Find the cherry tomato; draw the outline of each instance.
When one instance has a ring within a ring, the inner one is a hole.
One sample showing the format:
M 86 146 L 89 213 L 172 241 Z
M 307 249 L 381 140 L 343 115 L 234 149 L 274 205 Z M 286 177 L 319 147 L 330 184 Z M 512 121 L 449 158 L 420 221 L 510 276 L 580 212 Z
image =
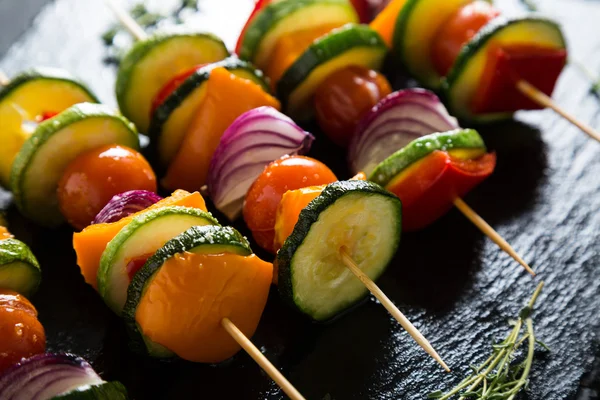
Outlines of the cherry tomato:
M 258 245 L 267 250 L 274 253 L 274 232 L 277 210 L 282 197 L 286 191 L 335 182 L 337 178 L 327 166 L 319 161 L 308 157 L 300 156 L 290 156 L 275 161 L 268 165 L 263 172 L 256 180 L 247 193 L 244 204 L 243 213 L 244 219 Z
M 37 317 L 37 312 L 34 306 L 24 297 L 15 292 L 7 290 L 0 290 L 0 374 L 9 367 L 24 358 L 45 352 L 46 339 L 44 329 Z
M 500 14 L 500 11 L 495 8 L 489 3 L 485 1 L 479 0 L 466 5 L 461 8 L 443 24 L 436 34 L 432 48 L 432 60 L 437 71 L 441 76 L 446 76 L 464 45 L 485 25 Z
M 403 230 L 410 231 L 421 229 L 434 222 L 452 208 L 454 199 L 463 196 L 489 176 L 494 171 L 497 156 L 493 153 L 489 153 L 475 159 L 464 159 L 455 157 L 446 152 L 437 150 L 410 166 L 392 181 L 386 185 L 386 188 L 402 200 L 403 210 Z
M 360 119 L 375 105 L 383 98 L 391 93 L 391 86 L 385 77 L 378 72 L 357 66 L 350 66 L 332 73 L 317 89 L 315 95 L 315 106 L 317 120 L 320 126 L 332 141 L 341 146 L 346 147 Z
M 152 119 L 154 114 L 156 110 L 177 88 L 189 77 L 193 74 L 200 68 L 208 64 L 201 64 L 182 72 L 177 75 L 164 85 L 161 89 L 155 96 L 152 103 L 150 114 L 150 119 Z
M 108 145 L 87 152 L 79 156 L 69 164 L 59 182 L 58 191 L 58 201 L 62 213 L 71 225 L 77 229 L 82 229 L 91 223 L 96 215 L 114 195 L 131 190 L 146 190 L 155 192 L 157 188 L 155 175 L 151 167 L 142 155 L 136 151 L 125 146 L 113 145 Z

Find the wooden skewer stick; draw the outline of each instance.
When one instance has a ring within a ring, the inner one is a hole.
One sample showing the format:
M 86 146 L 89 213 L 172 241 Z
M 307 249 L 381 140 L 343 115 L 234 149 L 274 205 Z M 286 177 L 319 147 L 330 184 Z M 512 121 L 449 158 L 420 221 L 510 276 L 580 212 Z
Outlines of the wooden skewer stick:
M 280 387 L 292 400 L 306 400 L 298 391 L 281 373 L 239 329 L 232 321 L 227 318 L 225 318 L 220 322 L 223 327 L 231 336 L 254 360 Z
M 0 86 L 6 86 L 10 83 L 10 79 L 8 77 L 4 72 L 0 70 Z
M 454 205 L 473 223 L 486 235 L 502 249 L 523 266 L 532 276 L 537 275 L 530 267 L 519 255 L 505 239 L 501 236 L 481 217 L 469 206 L 460 198 L 456 198 L 454 201 Z
M 516 84 L 517 89 L 533 101 L 545 107 L 550 108 L 564 118 L 584 132 L 592 138 L 600 142 L 600 134 L 591 127 L 575 118 L 574 116 L 563 109 L 558 105 L 547 95 L 536 88 L 528 82 L 524 80 L 519 80 Z
M 105 0 L 105 3 L 110 7 L 121 23 L 130 33 L 136 40 L 145 40 L 148 36 L 141 26 L 121 7 L 113 0 Z
M 346 266 L 367 288 L 381 303 L 388 311 L 412 337 L 429 355 L 433 358 L 448 372 L 451 371 L 429 342 L 420 332 L 404 315 L 375 283 L 361 270 L 348 253 L 347 249 L 344 245 L 340 250 L 340 254 L 343 261 Z

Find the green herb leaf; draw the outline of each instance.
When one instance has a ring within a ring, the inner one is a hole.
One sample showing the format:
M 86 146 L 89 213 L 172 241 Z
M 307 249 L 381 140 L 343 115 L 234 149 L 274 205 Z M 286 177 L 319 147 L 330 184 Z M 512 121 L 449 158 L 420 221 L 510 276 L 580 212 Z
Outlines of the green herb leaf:
M 519 318 L 524 319 L 525 319 L 529 318 L 532 312 L 532 308 L 531 308 L 528 306 L 522 308 L 519 314 Z
M 105 31 L 102 35 L 102 39 L 106 46 L 109 46 L 113 44 L 115 36 L 117 35 L 120 29 L 118 26 L 114 26 Z
M 535 302 L 543 286 L 543 281 L 536 289 L 528 304 L 519 312 L 519 319 L 508 321 L 512 329 L 505 339 L 500 342 L 492 342 L 492 356 L 479 367 L 470 366 L 472 371 L 468 377 L 452 390 L 445 394 L 441 391 L 432 392 L 427 398 L 447 400 L 459 395 L 460 390 L 465 390 L 460 395 L 460 399 L 493 400 L 514 400 L 515 396 L 529 384 L 528 376 L 533 362 L 536 340 L 534 336 L 533 325 L 531 318 Z M 521 359 L 525 357 L 523 361 L 518 362 L 514 360 Z
M 551 351 L 550 347 L 546 344 L 540 340 L 536 338 L 535 343 L 542 347 L 545 351 Z

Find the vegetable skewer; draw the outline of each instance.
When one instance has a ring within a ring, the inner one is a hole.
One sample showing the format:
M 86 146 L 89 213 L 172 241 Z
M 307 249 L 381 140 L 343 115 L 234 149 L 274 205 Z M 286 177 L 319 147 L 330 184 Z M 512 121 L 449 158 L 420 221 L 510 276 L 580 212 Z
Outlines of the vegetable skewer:
M 448 367 L 430 344 L 380 289 L 374 282 L 386 268 L 399 243 L 401 227 L 401 205 L 397 199 L 377 185 L 365 181 L 364 173 L 347 182 L 339 181 L 327 167 L 319 161 L 304 156 L 289 156 L 274 161 L 267 166 L 255 181 L 245 197 L 244 218 L 255 239 L 263 248 L 277 254 L 277 284 L 282 297 L 296 309 L 316 321 L 332 319 L 350 305 L 363 298 L 366 293 L 365 288 L 373 294 L 390 313 L 427 353 L 448 371 Z M 330 299 L 313 301 L 308 297 Z M 362 198 L 366 194 L 373 197 Z M 347 268 L 355 277 L 347 273 Z M 313 225 L 322 225 L 313 229 Z
M 382 75 L 373 70 L 378 68 L 372 64 L 369 68 L 359 67 L 366 57 L 352 58 L 349 51 L 323 60 L 318 66 L 320 72 L 312 77 L 308 76 L 305 80 L 308 86 L 301 89 L 306 98 L 302 103 L 309 103 L 308 99 L 314 96 L 314 106 L 318 121 L 322 128 L 334 142 L 343 145 L 347 144 L 349 137 L 361 114 L 368 110 L 389 92 L 390 85 Z M 331 27 L 325 24 L 311 30 L 307 38 L 313 40 L 315 35 L 321 38 L 314 42 L 294 40 L 299 34 L 308 34 L 303 31 L 278 38 L 270 57 L 258 66 L 264 65 L 273 82 L 279 79 L 281 74 L 273 73 L 269 65 L 277 65 L 279 69 L 284 66 L 293 71 L 301 71 L 305 63 L 304 58 L 313 60 L 312 53 L 319 54 L 329 48 L 324 43 L 331 41 L 346 43 L 352 51 L 362 51 L 363 45 L 359 39 L 352 46 L 354 34 L 369 35 L 374 36 L 370 48 L 376 43 L 382 43 L 377 32 L 346 27 L 326 33 Z M 384 116 L 379 130 L 365 132 L 364 142 L 379 142 L 361 154 L 350 155 L 350 161 L 354 164 L 357 158 L 369 158 L 379 151 L 389 151 L 384 157 L 380 157 L 376 163 L 380 162 L 396 150 L 409 142 L 400 138 L 402 129 L 393 127 L 393 120 L 387 121 Z M 434 108 L 438 110 L 442 108 L 445 114 L 431 121 L 421 121 L 414 117 L 428 105 L 416 105 L 413 115 L 391 115 L 391 118 L 405 118 L 414 138 L 426 134 L 447 131 L 458 127 L 456 120 L 448 115 L 440 101 Z M 532 270 L 514 250 L 487 224 L 481 225 L 482 218 L 471 219 L 483 232 L 518 261 L 529 273 L 533 274 Z M 291 0 L 271 4 L 267 2 L 258 5 L 255 14 L 249 18 L 247 24 L 255 26 L 258 33 L 261 19 L 267 18 L 271 12 L 296 4 Z M 243 31 L 238 42 L 249 46 L 239 51 L 241 57 L 254 61 L 259 58 L 257 52 L 252 52 L 250 45 L 255 36 L 246 39 Z M 291 94 L 280 88 L 278 83 L 278 93 L 287 112 L 294 114 L 294 107 L 289 107 Z M 301 26 L 300 21 L 295 21 L 294 12 L 280 14 L 295 24 Z M 268 32 L 263 32 L 262 38 L 265 48 L 270 47 L 265 43 L 270 40 Z M 360 171 L 370 173 L 363 165 L 353 169 L 354 174 Z M 333 61 L 332 68 L 327 67 Z M 428 102 L 422 99 L 416 102 Z M 381 140 L 385 134 L 386 141 Z M 366 131 L 371 127 L 363 127 Z
M 232 321 L 226 318 L 221 321 L 222 326 L 229 334 L 257 363 L 281 388 L 289 397 L 295 400 L 304 400 L 304 398 L 298 391 L 275 367 L 260 351 L 239 329 Z M 145 32 L 128 13 L 116 4 L 114 0 L 105 0 L 106 4 L 110 7 L 120 21 L 137 40 L 144 40 L 149 37 Z
M 442 366 L 447 369 L 447 367 L 441 360 L 434 351 L 432 352 L 431 346 L 427 343 L 428 346 L 424 346 L 427 352 L 431 354 L 435 354 L 434 358 L 435 358 L 439 361 Z M 358 27 L 354 30 L 350 29 L 349 31 L 341 31 L 340 33 L 343 35 L 349 34 L 353 34 L 360 31 L 362 32 Z M 422 337 L 422 335 L 418 334 L 420 335 L 415 335 L 414 328 L 413 326 L 413 332 L 410 332 L 410 329 L 409 331 L 415 338 L 418 336 Z M 128 23 L 132 23 L 132 19 L 128 18 Z M 366 32 L 366 34 L 374 35 L 373 34 L 372 32 Z M 417 340 L 417 342 L 421 342 L 418 344 L 423 344 L 422 340 L 421 341 Z M 392 313 L 396 316 L 400 313 Z M 407 324 L 406 323 L 402 323 L 402 325 L 407 326 Z M 302 186 L 306 186 L 307 182 L 303 182 L 306 183 Z M 114 7 L 114 2 L 113 4 L 113 9 Z M 401 321 L 399 322 L 403 322 L 405 321 Z M 139 36 L 141 35 L 136 35 Z
M 138 136 L 131 123 L 107 107 L 97 104 L 98 100 L 83 83 L 75 79 L 66 71 L 47 68 L 41 68 L 22 72 L 0 90 L 0 136 L 4 145 L 0 150 L 0 184 L 12 191 L 16 205 L 24 215 L 43 225 L 52 226 L 62 223 L 65 219 L 78 230 L 89 224 L 96 214 L 113 195 L 132 189 L 144 189 L 156 191 L 156 179 L 151 167 L 137 150 L 139 143 Z M 44 171 L 42 179 L 33 171 Z
M 440 100 L 431 92 L 421 89 L 406 89 L 389 94 L 364 115 L 356 127 L 356 131 L 351 141 L 348 156 L 349 162 L 354 174 L 360 171 L 370 174 L 375 170 L 377 165 L 389 157 L 398 149 L 407 145 L 414 139 L 437 132 L 444 132 L 459 128 L 457 120 L 450 116 Z M 426 165 L 418 164 L 414 167 L 423 174 L 428 173 L 419 179 L 423 184 L 408 185 L 405 181 L 401 194 L 405 207 L 410 203 L 417 202 L 413 198 L 421 193 L 423 200 L 428 200 L 435 205 L 434 194 L 427 196 L 427 187 L 436 185 L 432 183 L 444 174 L 443 165 L 450 163 L 451 159 L 433 157 Z M 452 203 L 485 234 L 524 267 L 530 274 L 536 275 L 529 266 L 503 238 L 458 196 L 464 196 L 468 190 L 461 190 L 457 192 L 449 191 L 448 206 Z M 430 208 L 414 209 L 408 206 L 404 223 L 405 230 L 417 230 L 426 226 L 443 214 L 432 215 L 441 207 L 439 204 Z M 496 162 L 473 169 L 457 168 L 458 173 L 453 175 L 449 182 L 463 185 L 470 180 L 479 180 L 475 175 L 490 175 Z M 407 155 L 399 158 L 397 162 L 408 165 L 419 158 L 418 154 L 425 155 L 429 152 L 418 145 Z M 320 89 L 327 89 L 333 85 L 337 85 L 337 92 L 348 97 L 353 85 L 326 81 Z M 469 151 L 475 159 L 484 153 L 476 149 L 467 150 L 463 155 L 457 154 L 458 158 L 469 158 Z M 477 138 L 478 147 L 484 144 Z M 390 130 L 390 123 L 395 125 Z M 440 149 L 447 146 L 443 144 Z
M 566 63 L 567 51 L 565 39 L 558 24 L 550 20 L 534 15 L 508 19 L 502 16 L 500 11 L 489 3 L 483 1 L 393 0 L 379 14 L 371 24 L 372 28 L 378 31 L 410 72 L 427 87 L 444 90 L 452 112 L 464 118 L 482 121 L 490 121 L 511 116 L 515 111 L 543 108 L 550 108 L 594 139 L 600 142 L 600 134 L 571 115 L 550 98 L 557 79 Z

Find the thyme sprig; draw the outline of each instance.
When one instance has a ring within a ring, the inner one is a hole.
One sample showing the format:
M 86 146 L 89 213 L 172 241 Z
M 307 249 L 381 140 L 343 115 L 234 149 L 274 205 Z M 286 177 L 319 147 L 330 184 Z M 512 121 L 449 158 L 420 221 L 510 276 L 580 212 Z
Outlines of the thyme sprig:
M 479 366 L 471 366 L 472 373 L 448 393 L 437 391 L 429 394 L 429 399 L 447 400 L 459 395 L 459 400 L 469 399 L 488 400 L 514 400 L 518 393 L 527 386 L 529 375 L 533 361 L 536 343 L 547 349 L 547 346 L 537 340 L 534 334 L 532 316 L 534 305 L 543 287 L 543 282 L 539 284 L 529 302 L 520 312 L 517 320 L 511 322 L 513 329 L 503 341 L 499 343 L 492 344 L 492 355 Z M 516 353 L 522 346 L 526 346 L 526 356 L 524 360 L 516 363 Z

